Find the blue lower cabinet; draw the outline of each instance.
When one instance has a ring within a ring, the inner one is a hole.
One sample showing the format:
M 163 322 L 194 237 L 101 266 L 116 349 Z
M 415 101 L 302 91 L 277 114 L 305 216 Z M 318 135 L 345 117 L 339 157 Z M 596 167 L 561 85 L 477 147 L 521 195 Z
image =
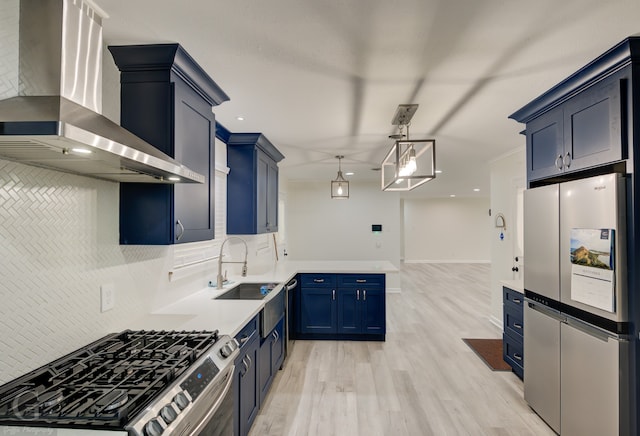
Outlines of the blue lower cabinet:
M 353 339 L 384 340 L 386 329 L 385 278 L 384 274 L 301 274 L 300 281 L 302 285 L 299 298 L 299 310 L 300 328 L 295 338 L 302 339 Z
M 259 361 L 260 340 L 257 328 L 257 316 L 238 334 L 236 338 L 241 344 L 241 351 L 235 362 L 236 367 L 234 385 L 235 406 L 234 427 L 234 434 L 237 436 L 246 436 L 249 432 L 251 426 L 257 415 L 259 410 L 260 400 L 258 386 L 260 359 Z
M 262 404 L 270 388 L 277 371 L 281 368 L 284 357 L 284 318 L 282 318 L 275 328 L 266 338 L 262 339 L 260 350 L 259 388 L 260 392 L 260 404 Z
M 513 371 L 519 378 L 523 379 L 524 375 L 523 342 L 523 336 L 524 324 L 523 320 L 524 294 L 509 288 L 503 286 L 503 360 L 511 366 Z
M 301 329 L 301 333 L 310 333 L 329 334 L 336 333 L 337 328 L 336 293 L 336 289 L 326 288 L 303 288 L 301 290 L 300 307 L 301 311 L 300 315 Z
M 338 289 L 338 303 L 337 332 L 339 333 L 354 334 L 361 333 L 361 313 L 359 297 L 360 291 L 355 289 Z
M 361 311 L 362 321 L 361 323 L 362 333 L 369 334 L 384 335 L 386 332 L 386 324 L 385 320 L 386 316 L 386 302 L 384 289 L 365 289 L 363 295 L 361 304 L 362 308 Z

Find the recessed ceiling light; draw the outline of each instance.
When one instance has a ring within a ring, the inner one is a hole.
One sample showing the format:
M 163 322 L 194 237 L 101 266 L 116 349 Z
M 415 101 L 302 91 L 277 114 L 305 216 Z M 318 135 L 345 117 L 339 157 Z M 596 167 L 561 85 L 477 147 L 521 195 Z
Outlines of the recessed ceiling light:
M 473 190 L 474 192 L 478 192 L 481 190 L 478 188 L 474 188 Z
M 438 174 L 442 173 L 442 170 L 435 170 L 435 173 Z
M 92 152 L 91 150 L 83 148 L 73 148 L 70 150 L 76 153 L 85 154 L 91 154 Z
M 355 174 L 354 172 L 346 172 L 345 175 L 347 176 L 351 176 Z
M 167 178 L 169 179 L 167 180 L 172 181 L 180 181 L 180 178 L 176 176 L 171 176 Z
M 240 121 L 244 121 L 245 118 L 242 116 L 238 116 L 237 115 L 236 120 Z
M 456 195 L 454 194 L 450 194 L 451 199 L 452 198 L 456 197 Z

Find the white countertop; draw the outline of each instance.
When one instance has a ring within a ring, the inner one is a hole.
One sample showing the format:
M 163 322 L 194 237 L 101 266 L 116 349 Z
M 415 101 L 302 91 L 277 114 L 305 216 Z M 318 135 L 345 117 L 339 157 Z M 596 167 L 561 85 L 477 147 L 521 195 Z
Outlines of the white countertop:
M 504 286 L 508 288 L 519 292 L 523 294 L 524 294 L 524 288 L 523 281 L 521 280 L 503 280 L 499 282 Z
M 203 289 L 140 318 L 130 325 L 132 329 L 161 330 L 211 330 L 218 329 L 220 333 L 234 336 L 273 298 L 281 291 L 284 285 L 298 273 L 397 273 L 398 269 L 388 261 L 282 261 L 269 271 L 262 274 L 250 274 L 246 277 L 229 277 L 230 281 L 221 291 L 210 287 Z M 215 300 L 216 297 L 242 282 L 275 282 L 281 284 L 275 288 L 262 300 Z

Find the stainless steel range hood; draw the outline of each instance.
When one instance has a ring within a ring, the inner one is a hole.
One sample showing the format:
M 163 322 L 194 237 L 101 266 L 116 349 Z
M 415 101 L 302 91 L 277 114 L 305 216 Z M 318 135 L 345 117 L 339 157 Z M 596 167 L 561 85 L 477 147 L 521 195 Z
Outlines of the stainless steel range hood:
M 102 58 L 102 16 L 95 6 L 85 0 L 21 0 L 19 4 L 19 28 L 18 85 L 13 96 L 0 101 L 0 158 L 37 166 L 113 181 L 155 183 L 205 183 L 205 177 L 189 169 L 101 114 Z M 1 90 L 0 95 L 7 95 L 6 90 Z

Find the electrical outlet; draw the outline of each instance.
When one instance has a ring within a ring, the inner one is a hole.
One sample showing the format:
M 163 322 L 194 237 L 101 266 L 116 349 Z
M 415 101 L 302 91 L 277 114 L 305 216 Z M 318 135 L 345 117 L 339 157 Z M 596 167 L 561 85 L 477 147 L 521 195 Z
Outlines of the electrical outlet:
M 114 308 L 115 304 L 115 289 L 114 285 L 110 283 L 111 284 L 104 284 L 100 286 L 101 296 L 101 312 L 105 312 Z

